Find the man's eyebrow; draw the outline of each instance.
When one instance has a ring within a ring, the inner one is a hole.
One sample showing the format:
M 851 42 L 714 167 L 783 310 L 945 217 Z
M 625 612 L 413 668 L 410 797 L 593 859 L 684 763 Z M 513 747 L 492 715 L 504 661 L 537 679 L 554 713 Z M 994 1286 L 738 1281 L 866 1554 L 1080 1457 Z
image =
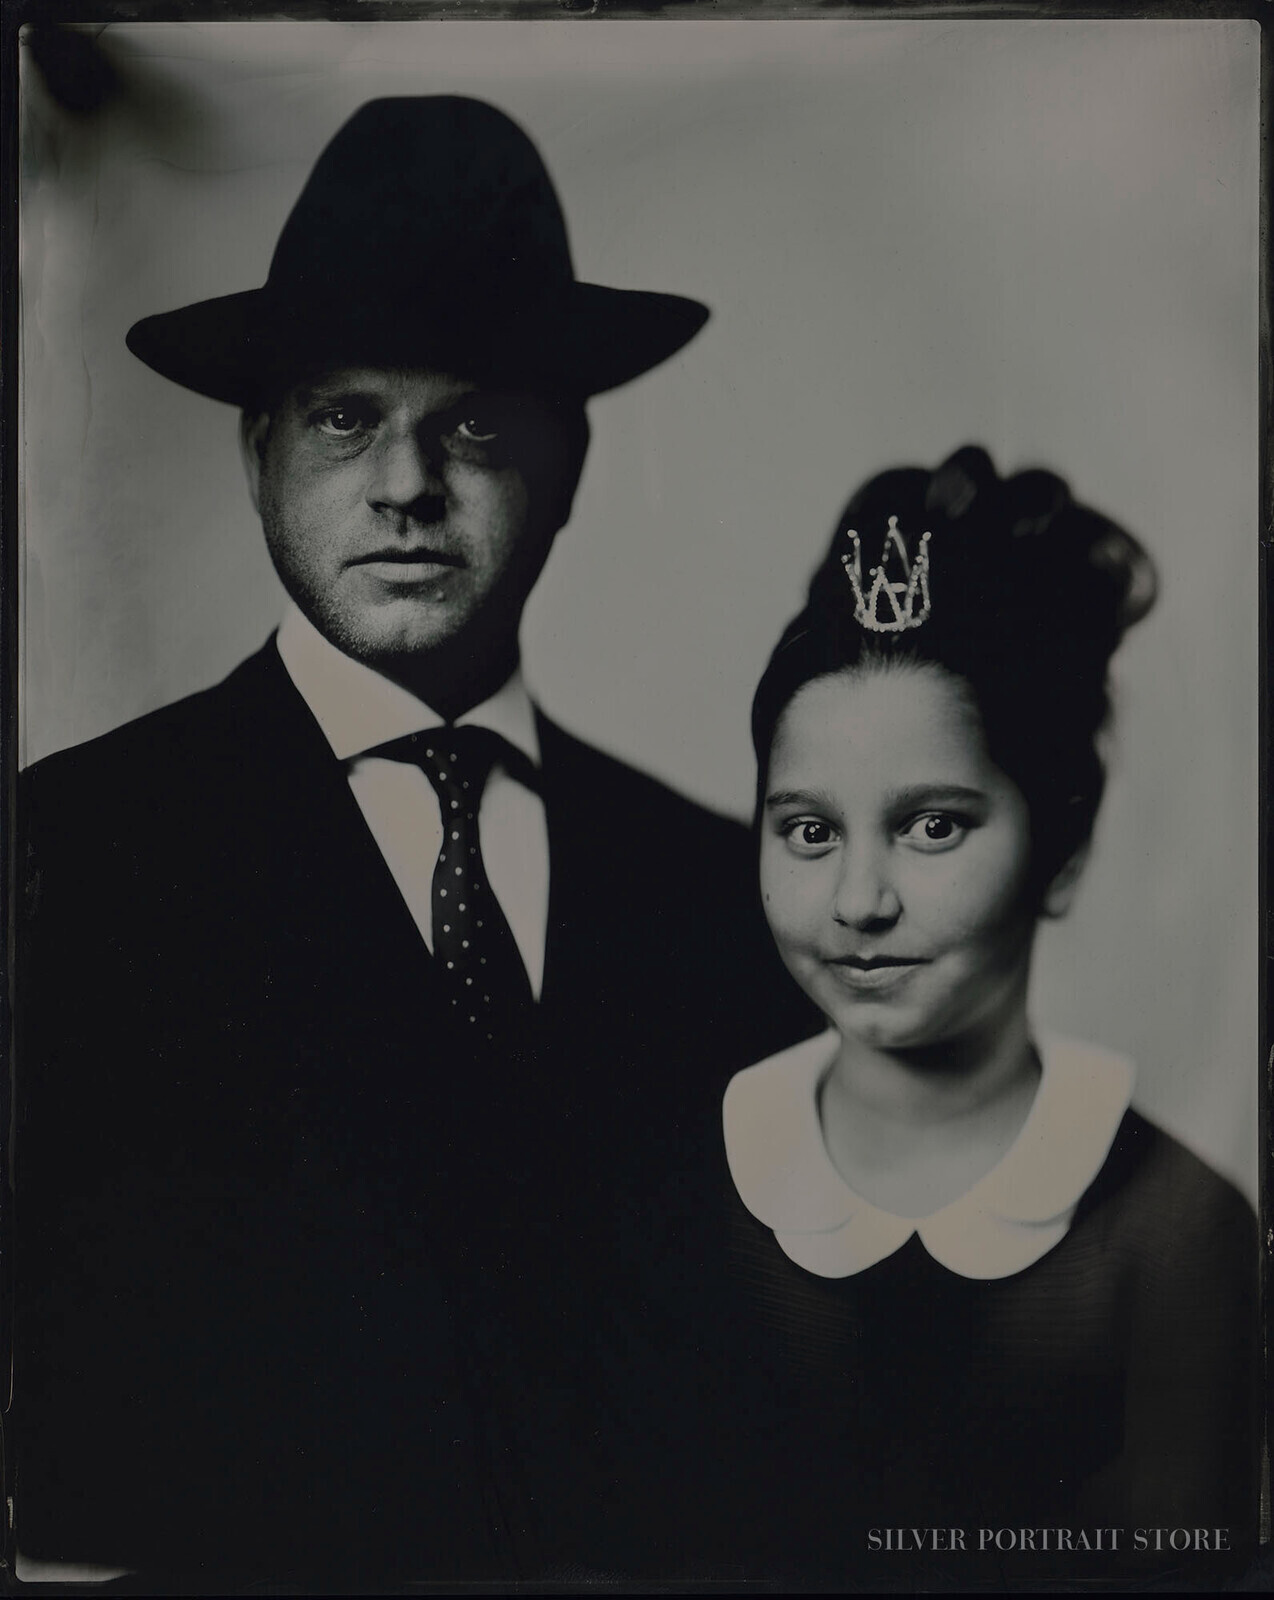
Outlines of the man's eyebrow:
M 330 380 L 319 379 L 297 384 L 294 391 L 296 400 L 301 408 L 308 408 L 316 404 L 336 400 L 370 400 L 374 397 L 368 387 L 355 381 L 334 378 Z

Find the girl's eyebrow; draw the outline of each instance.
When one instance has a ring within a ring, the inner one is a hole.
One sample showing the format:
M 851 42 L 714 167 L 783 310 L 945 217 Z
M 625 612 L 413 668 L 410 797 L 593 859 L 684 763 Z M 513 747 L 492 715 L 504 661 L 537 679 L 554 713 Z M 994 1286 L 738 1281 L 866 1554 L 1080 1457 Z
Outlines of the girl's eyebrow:
M 889 793 L 887 800 L 890 809 L 904 810 L 925 805 L 987 803 L 989 798 L 985 792 L 979 789 L 956 784 L 936 783 L 912 785 Z
M 947 783 L 922 783 L 891 791 L 885 797 L 885 807 L 892 812 L 952 804 L 985 805 L 990 801 L 986 792 L 977 788 Z M 804 806 L 824 811 L 836 811 L 838 802 L 829 792 L 817 789 L 792 789 L 772 792 L 763 803 L 768 811 L 792 806 Z
M 784 790 L 768 795 L 764 803 L 767 810 L 793 805 L 804 805 L 826 810 L 835 809 L 835 800 L 829 793 L 819 790 Z

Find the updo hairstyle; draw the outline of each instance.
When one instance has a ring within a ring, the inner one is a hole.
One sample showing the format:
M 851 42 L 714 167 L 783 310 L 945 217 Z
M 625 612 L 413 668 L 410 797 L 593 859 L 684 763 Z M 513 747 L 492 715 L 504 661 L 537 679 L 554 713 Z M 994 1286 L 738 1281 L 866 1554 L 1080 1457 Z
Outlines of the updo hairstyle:
M 771 747 L 782 712 L 803 685 L 826 675 L 905 663 L 938 665 L 963 681 L 979 711 L 992 761 L 1017 784 L 1027 802 L 1031 821 L 1033 888 L 1041 898 L 1059 870 L 1090 837 L 1106 778 L 1097 740 L 1110 715 L 1107 666 L 1126 629 L 1146 615 L 1158 591 L 1154 564 L 1137 540 L 1106 517 L 1074 501 L 1064 480 L 1045 470 L 1026 470 L 1001 479 L 985 449 L 965 445 L 935 470 L 895 468 L 868 480 L 847 503 L 828 552 L 811 581 L 807 604 L 784 631 L 758 687 L 752 708 L 752 735 L 758 762 L 758 812 L 765 793 Z M 846 529 L 859 535 L 864 592 L 882 558 L 889 517 L 895 517 L 910 559 L 914 559 L 923 532 L 929 531 L 931 614 L 920 626 L 899 632 L 873 632 L 854 621 L 855 597 L 841 558 L 852 551 Z

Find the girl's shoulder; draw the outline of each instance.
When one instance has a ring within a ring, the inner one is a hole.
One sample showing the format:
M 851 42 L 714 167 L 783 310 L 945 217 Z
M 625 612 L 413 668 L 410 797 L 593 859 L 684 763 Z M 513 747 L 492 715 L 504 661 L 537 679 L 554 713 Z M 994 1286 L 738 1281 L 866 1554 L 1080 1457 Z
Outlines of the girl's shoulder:
M 723 1104 L 723 1117 L 728 1127 L 741 1120 L 764 1120 L 769 1112 L 805 1100 L 834 1058 L 840 1039 L 835 1029 L 828 1029 L 785 1048 L 736 1072 L 727 1084 Z
M 737 1072 L 729 1081 L 722 1101 L 722 1128 L 728 1165 L 737 1193 L 753 1216 L 773 1229 L 817 1232 L 838 1227 L 846 1218 L 846 1191 L 825 1155 L 817 1105 L 818 1085 L 838 1050 L 839 1036 L 829 1029 Z
M 1077 1224 L 1088 1215 L 1099 1221 L 1113 1248 L 1121 1246 L 1149 1264 L 1159 1263 L 1177 1275 L 1185 1268 L 1196 1268 L 1204 1278 L 1228 1266 L 1256 1260 L 1257 1222 L 1252 1206 L 1235 1184 L 1141 1111 L 1130 1107 L 1123 1117 L 1107 1160 L 1083 1201 Z

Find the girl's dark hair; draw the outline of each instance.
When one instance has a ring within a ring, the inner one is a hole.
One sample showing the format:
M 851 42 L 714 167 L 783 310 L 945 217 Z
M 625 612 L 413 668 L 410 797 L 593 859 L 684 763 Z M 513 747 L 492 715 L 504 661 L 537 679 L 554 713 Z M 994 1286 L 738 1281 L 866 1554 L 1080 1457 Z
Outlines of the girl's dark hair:
M 1091 833 L 1104 785 L 1104 766 L 1096 743 L 1110 713 L 1107 666 L 1126 629 L 1147 614 L 1158 590 L 1154 564 L 1137 540 L 1110 520 L 1073 500 L 1066 482 L 1046 470 L 1029 470 L 1001 479 L 985 449 L 966 445 L 934 471 L 898 468 L 873 477 L 854 494 L 840 518 L 830 549 L 811 581 L 807 604 L 785 629 L 755 694 L 751 728 L 758 761 L 758 798 L 763 799 L 772 742 L 782 712 L 803 684 L 827 675 L 891 663 L 934 664 L 963 680 L 979 710 L 992 760 L 1020 787 L 1030 809 L 1036 889 L 1040 894 Z M 929 531 L 931 614 L 920 626 L 899 632 L 872 632 L 854 620 L 855 597 L 840 557 L 851 551 L 847 528 L 859 534 L 864 588 L 882 556 L 888 520 L 893 515 L 913 559 L 922 532 Z

